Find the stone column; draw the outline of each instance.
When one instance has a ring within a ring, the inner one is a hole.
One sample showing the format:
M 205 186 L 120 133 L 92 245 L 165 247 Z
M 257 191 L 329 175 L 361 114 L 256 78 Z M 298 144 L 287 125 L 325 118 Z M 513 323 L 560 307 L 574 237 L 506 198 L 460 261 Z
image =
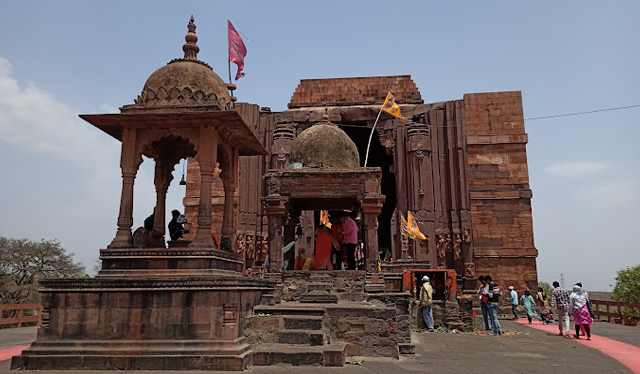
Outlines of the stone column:
M 269 202 L 265 210 L 268 220 L 269 262 L 269 272 L 274 273 L 280 273 L 282 270 L 282 258 L 283 236 L 283 228 L 284 218 L 286 210 L 283 204 L 280 204 L 280 200 Z
M 156 162 L 154 182 L 156 189 L 156 207 L 154 219 L 154 228 L 151 234 L 151 245 L 154 247 L 165 247 L 165 242 L 164 237 L 165 231 L 166 201 L 166 196 L 169 185 L 172 178 L 171 173 L 171 169 L 168 165 L 167 160 L 162 159 L 162 155 Z
M 212 186 L 217 153 L 218 134 L 212 126 L 203 126 L 200 130 L 199 148 L 196 157 L 200 167 L 201 180 L 199 206 L 197 221 L 197 233 L 189 247 L 214 247 L 214 242 L 211 229 L 212 223 L 211 209 L 212 199 Z
M 363 206 L 364 235 L 365 253 L 365 269 L 367 272 L 376 273 L 378 272 L 378 232 L 377 234 L 378 226 L 378 222 L 377 218 L 380 213 L 380 209 L 374 210 L 376 209 L 367 209 Z
M 221 233 L 223 237 L 227 237 L 232 244 L 235 238 L 236 228 L 234 217 L 234 198 L 237 187 L 238 179 L 238 166 L 239 160 L 237 148 L 231 148 L 229 157 L 225 165 L 223 165 L 223 183 L 225 194 L 223 220 Z
M 132 215 L 133 209 L 133 202 L 134 182 L 138 168 L 142 160 L 138 155 L 139 160 L 137 160 L 135 151 L 136 131 L 133 129 L 125 128 L 123 132 L 121 158 L 121 165 L 123 184 L 122 182 L 121 200 L 119 214 L 117 223 L 118 227 L 116 235 L 107 248 L 129 248 L 133 247 L 133 238 L 131 230 L 133 223 L 133 219 Z

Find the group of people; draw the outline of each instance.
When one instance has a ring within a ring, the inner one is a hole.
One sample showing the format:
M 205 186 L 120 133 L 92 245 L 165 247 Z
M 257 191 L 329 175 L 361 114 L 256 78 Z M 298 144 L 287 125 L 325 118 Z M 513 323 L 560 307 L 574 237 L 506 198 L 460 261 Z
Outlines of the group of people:
M 570 336 L 569 322 L 569 314 L 573 315 L 575 331 L 574 338 L 579 339 L 581 332 L 587 336 L 587 340 L 591 340 L 591 325 L 593 321 L 594 315 L 588 295 L 588 293 L 584 291 L 580 282 L 575 284 L 570 294 L 562 288 L 558 282 L 554 280 L 553 285 L 554 289 L 551 298 L 551 308 L 557 307 L 559 335 Z
M 172 218 L 168 225 L 170 240 L 174 241 L 182 238 L 184 234 L 190 232 L 184 228 L 184 223 L 186 222 L 186 218 L 177 210 L 172 210 Z M 143 226 L 149 233 L 154 229 L 155 217 L 156 210 L 154 206 L 153 213 L 144 220 Z
M 581 282 L 574 285 L 571 293 L 566 292 L 557 281 L 553 281 L 554 288 L 550 300 L 550 309 L 557 308 L 558 324 L 561 335 L 570 336 L 569 324 L 571 315 L 574 319 L 575 329 L 574 337 L 578 340 L 582 332 L 590 341 L 591 333 L 591 325 L 593 321 L 594 315 L 587 293 L 582 288 Z M 509 295 L 505 297 L 511 302 L 513 316 L 512 320 L 519 320 L 518 305 L 522 305 L 530 325 L 534 319 L 546 322 L 553 319 L 546 311 L 549 305 L 549 298 L 540 286 L 534 298 L 529 289 L 525 290 L 523 295 L 519 298 L 513 286 L 509 286 Z M 497 316 L 498 308 L 502 294 L 499 286 L 493 280 L 491 276 L 481 276 L 478 280 L 482 283 L 477 292 L 480 298 L 481 309 L 485 326 L 485 330 L 489 331 L 493 330 L 493 335 L 501 335 L 502 333 Z M 544 312 L 541 316 L 536 312 L 536 307 Z
M 502 295 L 502 291 L 498 284 L 494 283 L 491 276 L 487 275 L 488 276 L 481 276 L 477 279 L 481 282 L 481 284 L 477 292 L 480 298 L 481 310 L 483 317 L 486 331 L 493 331 L 492 336 L 503 335 L 498 318 L 498 309 L 500 302 L 500 298 Z
M 303 247 L 298 249 L 298 255 L 295 260 L 294 265 L 294 270 L 339 270 L 343 269 L 356 270 L 356 251 L 358 239 L 357 235 L 359 230 L 355 221 L 348 216 L 344 211 L 333 215 L 330 219 L 331 225 L 330 229 L 325 226 L 319 227 L 315 230 L 315 255 L 313 259 L 306 258 L 306 251 Z M 346 268 L 343 262 L 346 257 Z

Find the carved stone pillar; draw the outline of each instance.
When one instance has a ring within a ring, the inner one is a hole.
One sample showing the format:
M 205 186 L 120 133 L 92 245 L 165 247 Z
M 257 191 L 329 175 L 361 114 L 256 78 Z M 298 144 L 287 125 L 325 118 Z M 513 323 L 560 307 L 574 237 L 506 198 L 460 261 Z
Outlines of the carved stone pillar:
M 212 186 L 216 161 L 218 137 L 217 132 L 211 127 L 203 127 L 200 131 L 200 148 L 197 153 L 196 158 L 200 167 L 200 174 L 201 178 L 199 206 L 197 221 L 197 233 L 189 247 L 214 247 L 214 242 L 211 229 L 212 221 L 211 211 L 212 195 Z
M 283 204 L 280 203 L 279 197 L 277 200 L 273 199 L 271 201 L 267 201 L 267 206 L 265 210 L 268 220 L 269 259 L 269 272 L 274 273 L 280 273 L 282 270 L 282 258 L 283 236 L 283 226 L 286 209 Z
M 379 258 L 378 253 L 378 217 L 381 212 L 382 204 L 385 198 L 383 195 L 377 195 L 365 197 L 365 202 L 361 205 L 364 223 L 365 261 L 365 269 L 367 272 L 378 273 L 378 262 Z
M 222 179 L 225 193 L 224 208 L 224 212 L 221 233 L 223 237 L 228 237 L 229 239 L 233 239 L 236 232 L 236 227 L 234 223 L 234 198 L 237 187 L 238 175 L 238 164 L 239 160 L 238 155 L 238 150 L 232 147 L 229 151 L 228 159 L 223 166 Z
M 172 172 L 173 165 L 169 166 L 171 162 L 166 160 L 158 159 L 156 161 L 154 181 L 156 189 L 156 207 L 154 219 L 154 226 L 152 234 L 151 232 L 152 240 L 151 246 L 156 247 L 165 247 L 164 239 L 166 208 L 166 196 L 168 188 L 172 179 L 171 170 Z
M 133 223 L 133 204 L 134 182 L 139 166 L 142 161 L 141 157 L 135 153 L 136 131 L 128 128 L 123 130 L 121 161 L 122 179 L 123 179 L 119 214 L 117 223 L 118 227 L 116 235 L 107 248 L 131 248 L 133 245 L 133 238 L 131 230 Z

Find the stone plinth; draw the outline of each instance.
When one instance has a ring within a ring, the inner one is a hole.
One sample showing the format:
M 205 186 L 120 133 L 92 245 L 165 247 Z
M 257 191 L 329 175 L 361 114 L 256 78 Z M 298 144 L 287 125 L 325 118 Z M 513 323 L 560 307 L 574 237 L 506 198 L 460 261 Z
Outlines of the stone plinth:
M 262 293 L 271 290 L 271 283 L 248 278 L 224 276 L 210 276 L 185 279 L 92 279 L 54 280 L 42 281 L 43 320 L 37 339 L 22 355 L 14 359 L 13 366 L 28 370 L 65 369 L 89 370 L 108 369 L 141 370 L 242 370 L 251 364 L 251 355 L 243 334 L 245 318 L 252 314 L 252 307 L 258 304 Z
M 243 264 L 241 254 L 212 248 L 190 248 L 181 248 L 111 249 L 104 249 L 100 251 L 100 258 L 102 262 L 102 269 L 96 278 L 113 277 L 142 277 L 146 279 L 159 278 L 176 278 L 181 279 L 187 276 L 201 276 L 224 275 L 237 276 L 242 270 Z

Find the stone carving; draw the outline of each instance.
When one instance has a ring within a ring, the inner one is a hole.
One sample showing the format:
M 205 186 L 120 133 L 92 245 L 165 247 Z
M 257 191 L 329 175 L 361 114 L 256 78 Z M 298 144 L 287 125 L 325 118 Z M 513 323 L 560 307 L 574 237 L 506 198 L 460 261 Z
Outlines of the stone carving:
M 459 261 L 462 257 L 461 248 L 462 241 L 461 234 L 459 229 L 454 229 L 453 234 L 453 249 L 454 259 Z
M 463 242 L 466 243 L 471 243 L 472 239 L 472 233 L 470 228 L 466 227 L 463 230 Z
M 475 278 L 476 274 L 475 265 L 475 263 L 466 263 L 464 264 L 465 272 L 465 277 L 470 278 Z
M 452 243 L 451 234 L 449 230 L 450 229 L 444 229 L 444 241 L 445 251 L 451 251 L 451 245 Z
M 255 248 L 254 235 L 251 233 L 245 233 L 245 245 L 248 259 L 254 259 L 258 260 L 256 257 Z
M 213 105 L 219 110 L 231 110 L 232 106 L 231 102 L 224 102 L 214 93 L 206 94 L 200 90 L 192 91 L 188 86 L 181 89 L 177 87 L 172 87 L 168 89 L 164 87 L 161 87 L 156 90 L 149 88 L 141 93 L 133 102 L 137 105 L 157 105 L 162 104 L 167 105 L 187 105 L 191 104 L 200 105 Z
M 239 253 L 244 259 L 245 255 L 246 249 L 244 234 L 243 232 L 238 232 L 236 238 L 236 245 L 235 243 L 237 253 Z
M 269 252 L 269 248 L 268 235 L 264 233 L 261 236 L 262 239 L 259 247 L 257 247 L 259 251 L 260 258 L 264 261 L 265 261 L 267 256 Z
M 281 186 L 281 180 L 278 178 L 272 177 L 267 180 L 267 190 L 269 195 L 279 195 Z
M 445 238 L 444 233 L 442 229 L 437 229 L 435 232 L 437 243 L 436 241 L 437 257 L 441 259 L 445 257 L 446 246 L 445 245 Z

